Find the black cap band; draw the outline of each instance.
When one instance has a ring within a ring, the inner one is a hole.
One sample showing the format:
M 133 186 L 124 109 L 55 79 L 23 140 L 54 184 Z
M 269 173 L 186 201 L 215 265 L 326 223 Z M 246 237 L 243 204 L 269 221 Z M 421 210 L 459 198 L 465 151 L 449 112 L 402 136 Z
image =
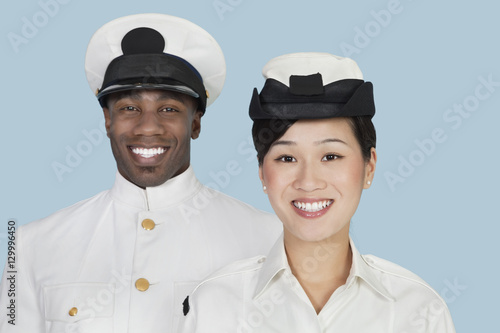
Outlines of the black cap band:
M 135 54 L 123 55 L 114 59 L 109 65 L 106 71 L 102 87 L 96 97 L 101 101 L 102 97 L 114 92 L 139 88 L 148 88 L 163 89 L 178 91 L 192 96 L 199 99 L 199 110 L 205 111 L 207 98 L 205 88 L 200 75 L 193 66 L 183 59 L 175 56 L 163 53 L 158 54 L 153 53 L 149 54 Z
M 254 89 L 249 112 L 251 120 L 262 119 L 313 119 L 339 117 L 366 116 L 374 117 L 375 109 L 372 83 L 357 79 L 346 79 L 333 82 L 319 89 L 319 73 L 301 78 L 291 76 L 290 87 L 274 79 L 267 79 L 260 94 Z M 306 88 L 308 82 L 312 83 L 315 88 Z

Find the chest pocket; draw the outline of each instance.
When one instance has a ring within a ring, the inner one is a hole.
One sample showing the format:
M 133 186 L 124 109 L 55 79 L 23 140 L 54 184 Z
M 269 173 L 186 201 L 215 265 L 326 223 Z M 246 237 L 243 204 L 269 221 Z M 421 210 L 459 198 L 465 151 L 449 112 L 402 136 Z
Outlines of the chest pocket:
M 45 315 L 47 332 L 52 333 L 98 333 L 102 332 L 113 333 L 113 320 L 115 299 L 114 295 L 115 285 L 103 283 L 69 283 L 44 287 Z

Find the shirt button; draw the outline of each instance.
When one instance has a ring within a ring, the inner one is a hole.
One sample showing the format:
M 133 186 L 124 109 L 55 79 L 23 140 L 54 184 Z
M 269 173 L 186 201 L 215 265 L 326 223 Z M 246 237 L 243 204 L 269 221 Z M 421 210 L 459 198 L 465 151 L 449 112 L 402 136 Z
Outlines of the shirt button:
M 136 280 L 135 285 L 136 289 L 142 292 L 143 292 L 149 289 L 150 284 L 148 280 L 144 278 L 138 278 L 140 279 Z
M 76 316 L 77 312 L 78 314 L 78 309 L 75 307 L 71 308 L 69 311 L 69 315 L 72 316 Z
M 264 262 L 265 262 L 266 258 L 260 258 L 257 262 L 260 264 Z
M 144 229 L 147 230 L 151 230 L 155 228 L 155 222 L 153 220 L 149 219 L 144 219 L 141 224 Z

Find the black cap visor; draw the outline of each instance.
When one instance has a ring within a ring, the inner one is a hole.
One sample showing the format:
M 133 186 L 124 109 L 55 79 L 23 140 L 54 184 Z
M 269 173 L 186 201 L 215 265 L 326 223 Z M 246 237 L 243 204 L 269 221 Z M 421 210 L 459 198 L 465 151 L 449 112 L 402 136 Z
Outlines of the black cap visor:
M 183 59 L 175 56 L 163 53 L 164 54 L 141 54 L 123 55 L 113 60 L 108 67 L 105 74 L 103 85 L 97 94 L 97 97 L 102 105 L 104 101 L 104 97 L 112 93 L 121 91 L 139 89 L 159 89 L 175 91 L 197 98 L 199 102 L 199 110 L 205 111 L 207 98 L 205 89 L 200 75 L 195 68 Z

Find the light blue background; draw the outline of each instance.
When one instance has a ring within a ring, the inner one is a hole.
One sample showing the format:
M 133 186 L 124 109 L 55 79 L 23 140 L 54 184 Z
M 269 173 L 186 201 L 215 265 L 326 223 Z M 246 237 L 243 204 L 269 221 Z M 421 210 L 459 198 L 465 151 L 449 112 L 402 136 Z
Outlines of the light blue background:
M 471 101 L 481 76 L 500 83 L 499 5 L 489 1 L 458 1 L 401 0 L 396 8 L 400 11 L 383 24 L 377 23 L 373 15 L 387 9 L 393 1 L 304 1 L 220 0 L 232 9 L 220 14 L 214 7 L 215 1 L 128 1 L 66 0 L 38 29 L 37 33 L 15 51 L 7 35 L 13 33 L 22 36 L 23 18 L 32 21 L 43 9 L 38 1 L 5 2 L 1 14 L 1 97 L 0 229 L 1 265 L 5 260 L 7 220 L 14 217 L 20 226 L 109 188 L 113 182 L 116 169 L 107 138 L 92 146 L 92 152 L 59 181 L 51 165 L 54 161 L 65 164 L 67 146 L 76 149 L 87 140 L 83 131 L 101 130 L 102 112 L 87 84 L 83 67 L 87 42 L 98 27 L 116 17 L 143 12 L 166 13 L 186 18 L 205 28 L 218 40 L 226 56 L 228 75 L 222 95 L 209 109 L 202 122 L 201 138 L 193 142 L 192 163 L 201 182 L 217 184 L 214 176 L 224 170 L 229 161 L 237 161 L 242 171 L 220 187 L 225 192 L 262 209 L 271 210 L 257 177 L 257 167 L 249 141 L 251 124 L 247 114 L 252 87 L 262 88 L 261 68 L 270 58 L 286 53 L 304 51 L 321 51 L 344 55 L 341 45 L 360 43 L 357 31 L 369 29 L 370 38 L 350 56 L 357 61 L 366 79 L 374 83 L 377 112 L 374 121 L 377 129 L 379 162 L 373 186 L 365 194 L 352 224 L 351 233 L 362 253 L 371 253 L 402 265 L 421 276 L 439 292 L 446 296 L 458 332 L 493 332 L 499 312 L 498 264 L 500 225 L 498 208 L 500 179 L 498 169 L 500 159 L 496 144 L 500 117 L 500 86 L 495 89 L 455 130 L 443 117 L 453 105 Z M 416 140 L 428 139 L 435 128 L 441 128 L 447 139 L 434 149 L 414 171 L 391 189 L 384 175 L 388 172 L 397 174 L 401 159 L 418 158 Z M 448 287 L 457 282 L 465 290 L 454 291 Z

